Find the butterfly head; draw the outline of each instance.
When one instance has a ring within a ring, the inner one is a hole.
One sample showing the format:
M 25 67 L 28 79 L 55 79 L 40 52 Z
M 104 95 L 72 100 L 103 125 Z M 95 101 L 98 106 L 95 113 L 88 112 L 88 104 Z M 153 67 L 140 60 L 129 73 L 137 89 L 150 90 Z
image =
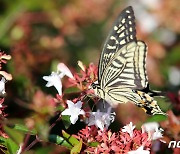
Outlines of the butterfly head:
M 95 83 L 92 83 L 90 86 L 91 89 L 95 89 L 99 86 Z
M 93 89 L 94 90 L 94 94 L 100 97 L 102 97 L 102 93 L 103 93 L 101 88 L 100 87 L 100 86 L 96 80 L 95 82 L 90 85 L 90 89 Z
M 90 86 L 90 89 L 96 90 L 101 88 L 100 87 L 97 81 L 93 82 Z

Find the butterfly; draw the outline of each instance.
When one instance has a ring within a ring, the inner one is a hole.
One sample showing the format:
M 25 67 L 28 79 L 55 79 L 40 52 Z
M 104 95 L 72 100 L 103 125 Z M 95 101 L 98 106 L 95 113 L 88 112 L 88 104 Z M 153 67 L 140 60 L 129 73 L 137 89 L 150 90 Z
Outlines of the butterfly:
M 91 87 L 94 91 L 95 95 L 103 99 L 111 105 L 112 107 L 116 107 L 119 103 L 123 103 L 132 102 L 136 105 L 144 110 L 147 114 L 151 115 L 160 114 L 164 114 L 158 105 L 156 100 L 154 100 L 153 96 L 157 96 L 161 95 L 160 92 L 150 90 L 148 80 L 146 69 L 146 62 L 147 48 L 146 44 L 142 41 L 137 40 L 136 35 L 136 31 L 135 18 L 133 9 L 130 5 L 122 11 L 115 22 L 105 42 L 100 58 L 98 68 L 98 80 L 91 84 Z

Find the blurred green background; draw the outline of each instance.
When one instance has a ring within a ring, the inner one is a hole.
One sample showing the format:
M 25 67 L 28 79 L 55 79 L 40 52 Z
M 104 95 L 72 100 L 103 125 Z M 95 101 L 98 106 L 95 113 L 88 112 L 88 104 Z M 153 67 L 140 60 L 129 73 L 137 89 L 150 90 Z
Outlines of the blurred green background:
M 7 111 L 9 118 L 18 118 L 22 119 L 27 117 L 29 113 L 25 103 L 29 104 L 33 103 L 34 93 L 40 89 L 49 94 L 55 96 L 56 92 L 55 88 L 46 88 L 42 76 L 49 75 L 52 70 L 56 70 L 56 63 L 63 62 L 73 71 L 77 71 L 77 61 L 80 60 L 87 65 L 91 62 L 98 64 L 99 57 L 105 40 L 109 32 L 114 21 L 122 9 L 130 5 L 133 6 L 136 18 L 137 30 L 137 38 L 146 42 L 148 46 L 147 69 L 150 84 L 153 89 L 166 91 L 170 91 L 176 96 L 180 87 L 180 10 L 180 0 L 89 0 L 45 0 L 41 1 L 33 0 L 0 0 L 0 50 L 12 55 L 12 59 L 7 66 L 7 71 L 13 75 L 13 80 L 7 84 L 7 97 L 5 102 L 8 106 Z M 130 105 L 119 107 L 127 111 L 135 110 L 132 114 L 128 112 L 119 114 L 119 120 L 122 124 L 126 124 L 128 120 L 133 118 L 136 124 L 140 119 L 144 122 L 147 118 L 144 113 Z M 169 99 L 159 99 L 159 103 L 162 109 L 166 111 L 172 108 L 176 115 L 179 115 L 180 107 L 170 103 Z M 136 114 L 138 110 L 138 116 Z

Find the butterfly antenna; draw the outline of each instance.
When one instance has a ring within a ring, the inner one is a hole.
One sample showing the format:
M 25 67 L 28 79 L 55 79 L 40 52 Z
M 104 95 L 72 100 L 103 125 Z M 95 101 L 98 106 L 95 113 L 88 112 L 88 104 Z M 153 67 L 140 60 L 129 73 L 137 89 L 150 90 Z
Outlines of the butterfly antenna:
M 103 98 L 103 107 L 105 110 L 105 100 Z
M 87 96 L 86 94 L 83 98 L 84 101 L 87 97 Z
M 95 104 L 93 104 L 92 108 L 92 112 L 95 106 Z
M 90 101 L 90 98 L 88 98 L 87 103 Z

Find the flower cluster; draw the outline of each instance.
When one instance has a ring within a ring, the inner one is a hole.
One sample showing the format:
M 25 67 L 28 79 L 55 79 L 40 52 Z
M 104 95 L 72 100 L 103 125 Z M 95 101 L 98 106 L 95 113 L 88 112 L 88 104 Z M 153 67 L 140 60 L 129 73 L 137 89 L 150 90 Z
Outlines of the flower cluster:
M 0 82 L 0 97 L 1 95 L 0 100 L 0 120 L 2 121 L 5 119 L 3 118 L 7 116 L 7 115 L 4 111 L 4 110 L 6 107 L 4 104 L 3 106 L 4 100 L 3 96 L 4 97 L 6 93 L 5 88 L 5 83 L 10 80 L 12 80 L 12 75 L 6 72 L 7 71 L 2 71 L 1 68 L 2 70 L 2 66 L 3 62 L 5 64 L 8 62 L 6 61 L 11 59 L 11 56 L 9 55 L 4 54 L 6 53 L 0 52 L 0 75 L 2 76 Z M 2 136 L 6 138 L 7 138 L 7 134 L 4 132 L 1 122 L 0 124 L 0 136 Z
M 94 125 L 98 128 L 99 128 L 103 131 L 105 127 L 107 129 L 109 126 L 114 120 L 114 113 L 111 113 L 111 107 L 107 108 L 107 112 L 102 112 L 98 109 L 97 112 L 92 112 L 90 108 L 86 106 L 88 105 L 82 102 L 83 98 L 80 97 L 79 98 L 75 98 L 72 100 L 64 100 L 64 94 L 62 91 L 62 79 L 65 75 L 69 77 L 69 83 L 71 86 L 75 86 L 79 88 L 81 91 L 83 97 L 84 97 L 84 91 L 86 95 L 92 92 L 89 89 L 89 85 L 96 80 L 97 80 L 97 67 L 93 64 L 91 63 L 88 68 L 79 61 L 78 64 L 81 69 L 81 70 L 80 74 L 76 73 L 73 75 L 66 65 L 62 63 L 59 63 L 57 67 L 57 72 L 52 72 L 50 76 L 44 76 L 43 79 L 47 81 L 46 87 L 54 86 L 58 92 L 57 99 L 64 108 L 65 108 L 61 114 L 62 117 L 66 115 L 67 116 L 68 114 L 71 124 L 75 124 L 79 118 L 85 122 L 88 126 L 92 126 Z
M 74 75 L 74 79 L 72 79 L 68 80 L 72 83 L 72 86 L 76 86 L 82 91 L 87 90 L 89 89 L 89 85 L 93 83 L 93 82 L 97 80 L 97 66 L 92 63 L 89 64 L 89 67 L 87 67 L 84 65 L 83 64 L 81 61 L 78 61 L 78 64 L 81 69 L 80 74 L 76 73 Z
M 70 117 L 70 123 L 75 124 L 78 119 L 78 115 L 83 115 L 83 118 L 89 126 L 94 125 L 103 130 L 104 128 L 108 128 L 110 124 L 113 120 L 111 112 L 111 108 L 107 108 L 108 112 L 100 112 L 99 110 L 96 112 L 92 112 L 89 108 L 83 109 L 81 109 L 83 106 L 82 98 L 76 98 L 71 101 L 72 100 L 63 100 L 62 83 L 62 79 L 65 75 L 69 77 L 69 81 L 71 85 L 71 86 L 75 86 L 79 88 L 83 94 L 85 90 L 86 94 L 91 93 L 89 89 L 89 85 L 94 81 L 97 79 L 97 67 L 93 64 L 91 63 L 88 68 L 82 64 L 79 60 L 78 64 L 81 69 L 81 70 L 80 74 L 75 73 L 73 77 L 71 72 L 65 64 L 61 63 L 58 64 L 57 68 L 57 72 L 52 72 L 50 76 L 44 76 L 43 79 L 47 81 L 46 87 L 54 86 L 58 92 L 59 96 L 58 97 L 61 103 L 64 103 L 68 105 L 65 105 L 66 109 L 61 113 L 62 116 L 67 115 Z
M 12 80 L 12 75 L 4 71 L 0 71 L 0 75 L 2 76 L 1 80 L 0 81 L 0 95 L 2 96 L 6 93 L 5 90 L 5 85 L 6 81 L 11 80 Z M 0 52 L 0 70 L 2 69 L 2 63 L 6 64 L 8 59 L 9 61 L 11 58 L 11 56 L 9 55 L 4 54 L 6 53 Z M 0 115 L 3 115 L 4 114 L 3 109 L 4 111 L 4 107 L 2 105 L 3 101 L 4 103 L 4 98 L 0 98 Z
M 123 153 L 136 154 L 134 153 L 143 154 L 149 154 L 152 144 L 152 140 L 162 139 L 162 129 L 159 129 L 159 123 L 147 123 L 142 126 L 142 130 L 137 130 L 132 122 L 125 126 L 117 133 L 112 133 L 108 128 L 113 121 L 115 114 L 111 113 L 111 107 L 107 107 L 106 112 L 101 112 L 98 108 L 96 112 L 90 110 L 85 103 L 81 98 L 76 98 L 72 100 L 64 100 L 64 95 L 62 91 L 62 84 L 61 80 L 65 75 L 69 77 L 69 81 L 71 86 L 75 86 L 79 88 L 82 92 L 86 91 L 86 95 L 89 89 L 89 85 L 97 79 L 97 68 L 94 64 L 90 64 L 89 67 L 85 67 L 82 62 L 78 62 L 79 67 L 80 66 L 81 70 L 80 74 L 76 73 L 73 76 L 71 72 L 63 63 L 58 64 L 57 70 L 56 74 L 54 71 L 50 76 L 45 76 L 42 78 L 48 82 L 46 87 L 54 86 L 57 90 L 59 94 L 58 99 L 59 97 L 60 104 L 65 108 L 61 113 L 61 117 L 65 116 L 69 116 L 70 123 L 74 125 L 79 118 L 84 121 L 87 125 L 85 129 L 80 130 L 76 138 L 83 141 L 84 147 L 82 150 L 89 153 Z
M 104 129 L 102 132 L 102 130 L 98 130 L 97 128 L 93 126 L 89 127 L 88 126 L 80 131 L 79 132 L 77 137 L 78 139 L 82 139 L 85 146 L 84 151 L 90 153 L 117 153 L 124 154 L 122 153 L 135 154 L 149 154 L 152 145 L 152 141 L 158 139 L 162 137 L 161 131 L 155 126 L 158 124 L 151 123 L 147 124 L 146 125 L 141 127 L 147 127 L 145 126 L 149 125 L 150 130 L 144 131 L 144 129 L 140 130 L 137 130 L 133 125 L 131 121 L 130 124 L 127 125 L 123 127 L 120 131 L 116 133 L 112 133 L 111 130 Z M 155 128 L 157 132 L 155 133 L 149 131 L 154 129 Z M 152 134 L 154 137 L 153 139 L 151 136 Z M 158 131 L 159 134 L 157 134 Z M 161 134 L 160 136 L 158 135 Z
M 7 0 L 1 3 L 1 33 L 1 48 L 6 48 L 11 54 L 14 62 L 6 67 L 12 71 L 14 80 L 8 87 L 12 86 L 7 90 L 6 82 L 12 79 L 12 75 L 4 71 L 2 65 L 6 64 L 7 60 L 11 59 L 11 56 L 0 52 L 0 137 L 1 141 L 0 146 L 0 151 L 6 153 L 27 153 L 30 148 L 32 153 L 36 153 L 36 150 L 40 151 L 49 150 L 53 153 L 65 153 L 63 145 L 73 153 L 116 153 L 145 154 L 150 153 L 150 148 L 152 153 L 168 153 L 172 151 L 175 154 L 180 154 L 180 148 L 176 148 L 168 149 L 168 146 L 160 145 L 160 141 L 166 141 L 167 145 L 172 140 L 178 141 L 180 137 L 180 92 L 178 89 L 180 85 L 180 61 L 178 56 L 180 47 L 178 42 L 180 29 L 178 1 L 166 0 L 140 0 L 136 1 L 128 0 L 124 3 L 117 3 L 117 0 L 78 0 L 74 1 L 47 1 L 43 3 L 35 1 L 31 3 L 18 1 L 16 5 Z M 68 62 L 72 65 L 78 59 L 84 59 L 84 61 L 96 61 L 99 49 L 98 45 L 112 22 L 125 5 L 131 5 L 134 10 L 136 18 L 136 31 L 141 39 L 148 44 L 148 50 L 147 69 L 149 82 L 168 91 L 168 96 L 170 100 L 162 101 L 158 101 L 164 110 L 170 110 L 167 117 L 161 117 L 161 115 L 149 116 L 145 115 L 143 111 L 132 104 L 120 104 L 116 110 L 122 112 L 117 112 L 116 122 L 124 126 L 117 133 L 113 133 L 117 128 L 118 124 L 112 125 L 112 133 L 109 127 L 114 119 L 114 115 L 111 108 L 104 109 L 100 108 L 98 98 L 92 97 L 93 91 L 89 89 L 89 85 L 93 82 L 97 80 L 97 68 L 93 63 L 86 67 L 80 61 L 78 64 L 81 69 L 79 73 L 71 72 L 62 62 L 58 65 L 57 70 L 42 78 L 47 81 L 46 85 L 50 90 L 55 87 L 57 91 L 56 98 L 40 90 L 43 86 L 40 80 L 41 75 L 46 72 L 51 64 L 52 68 L 58 59 Z M 87 129 L 78 139 L 72 141 L 73 138 L 71 134 L 67 135 L 60 132 L 61 128 L 68 128 L 67 132 L 73 133 L 78 131 L 82 126 L 82 120 L 85 124 Z M 137 128 L 145 121 L 157 121 L 160 123 L 148 123 L 143 124 L 142 129 L 138 130 L 132 123 L 137 124 Z M 55 135 L 57 133 L 54 142 L 50 141 L 47 137 Z M 26 5 L 26 11 L 21 10 L 21 5 Z M 8 96 L 6 104 L 4 96 Z M 43 143 L 38 145 L 34 146 L 38 142 Z M 160 125 L 163 129 L 159 129 Z M 69 130 L 75 127 L 76 129 Z

